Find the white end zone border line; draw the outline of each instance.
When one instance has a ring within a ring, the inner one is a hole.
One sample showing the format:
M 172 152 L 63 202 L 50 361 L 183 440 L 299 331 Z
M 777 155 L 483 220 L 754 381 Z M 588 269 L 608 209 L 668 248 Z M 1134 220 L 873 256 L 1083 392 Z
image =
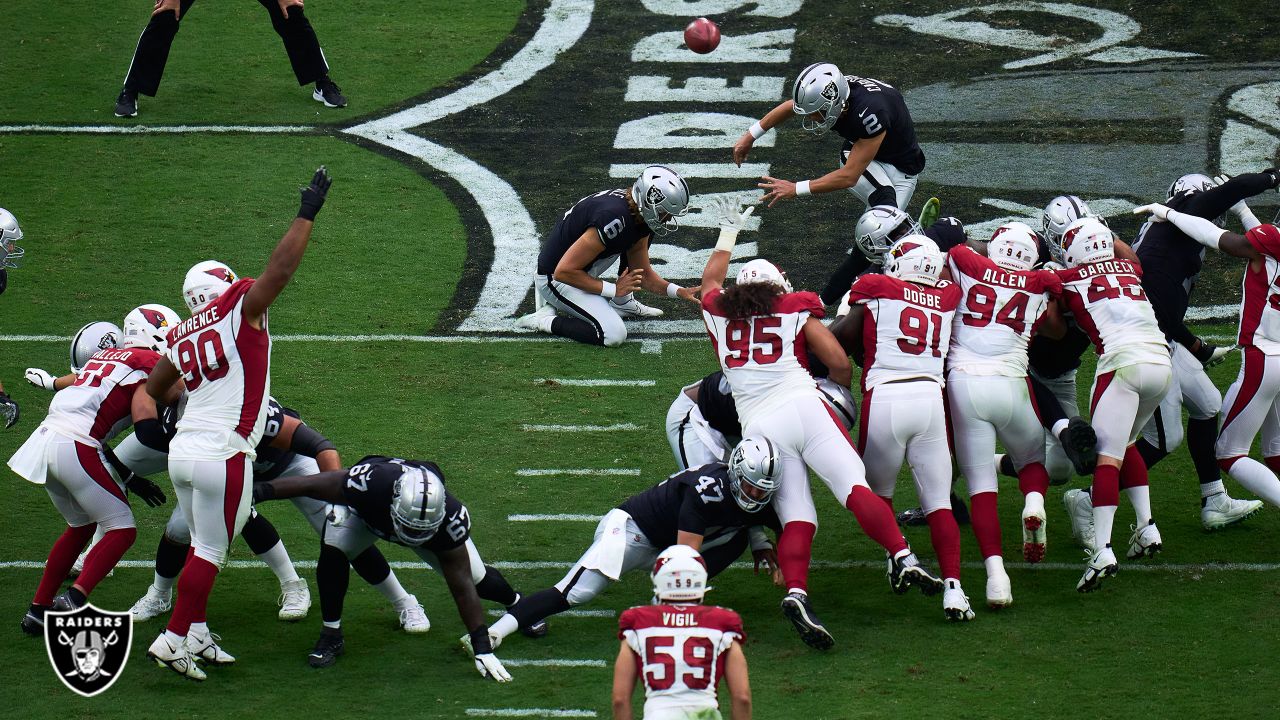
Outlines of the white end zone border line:
M 467 717 L 534 717 L 557 718 L 591 718 L 598 717 L 597 713 L 592 710 L 565 709 L 525 708 L 467 708 L 465 712 Z M 510 664 L 507 660 L 503 663 Z

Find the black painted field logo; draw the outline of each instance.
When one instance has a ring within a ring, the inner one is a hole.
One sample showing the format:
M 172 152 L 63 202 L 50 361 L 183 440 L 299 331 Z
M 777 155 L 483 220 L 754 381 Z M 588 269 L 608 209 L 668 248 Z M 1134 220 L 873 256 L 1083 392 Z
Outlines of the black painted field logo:
M 63 612 L 47 612 L 45 616 L 45 638 L 48 655 L 55 673 L 69 689 L 85 697 L 92 697 L 106 691 L 119 677 L 127 662 L 132 642 L 132 620 L 129 612 L 112 612 L 101 610 L 91 604 L 73 611 Z

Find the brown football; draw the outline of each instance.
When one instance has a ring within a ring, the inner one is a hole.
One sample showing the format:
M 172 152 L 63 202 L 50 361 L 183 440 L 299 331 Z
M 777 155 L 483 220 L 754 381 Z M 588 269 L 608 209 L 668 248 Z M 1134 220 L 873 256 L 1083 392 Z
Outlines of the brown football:
M 700 17 L 688 24 L 684 31 L 684 38 L 686 46 L 695 53 L 704 54 L 712 52 L 718 45 L 720 41 L 720 30 L 714 22 L 704 17 Z

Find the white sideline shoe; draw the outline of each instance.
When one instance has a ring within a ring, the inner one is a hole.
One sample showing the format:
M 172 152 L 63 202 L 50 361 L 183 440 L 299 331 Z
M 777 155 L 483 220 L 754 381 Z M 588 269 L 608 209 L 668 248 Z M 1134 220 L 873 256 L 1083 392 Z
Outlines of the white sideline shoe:
M 1022 522 L 1023 554 L 1025 560 L 1029 563 L 1038 563 L 1044 559 L 1047 545 L 1046 514 L 1044 507 L 1043 496 L 1037 492 L 1032 492 L 1027 495 L 1021 517 Z
M 1204 499 L 1201 511 L 1201 523 L 1205 530 L 1218 530 L 1247 519 L 1258 513 L 1263 506 L 1263 502 L 1258 500 L 1244 500 L 1232 498 L 1223 491 Z
M 282 583 L 281 587 L 282 593 L 278 601 L 280 607 L 278 618 L 283 621 L 297 621 L 306 617 L 311 605 L 311 598 L 308 585 L 305 579 L 299 578 L 298 580 Z
M 193 657 L 213 665 L 229 665 L 235 663 L 236 659 L 224 650 L 216 643 L 222 639 L 217 634 L 210 632 L 200 633 L 193 630 L 189 632 L 186 641 L 186 646 Z
M 943 595 L 943 608 L 947 620 L 953 622 L 966 622 L 972 620 L 975 616 L 968 599 L 957 579 L 946 579 Z
M 1091 497 L 1089 493 L 1079 489 L 1072 489 L 1063 494 L 1063 502 L 1070 521 L 1073 538 L 1085 549 L 1091 553 L 1096 551 L 1096 541 L 1094 529 Z
M 163 631 L 148 648 L 146 655 L 162 667 L 166 667 L 179 674 L 194 681 L 203 681 L 208 677 L 197 665 L 185 642 L 180 643 L 178 647 L 172 646 Z
M 516 326 L 521 329 L 536 332 L 549 332 L 543 329 L 544 320 L 554 318 L 555 316 L 555 309 L 548 305 L 544 305 L 533 313 L 527 314 L 517 319 Z
M 1091 592 L 1099 588 L 1103 579 L 1113 576 L 1118 572 L 1118 564 L 1111 546 L 1109 544 L 1092 554 L 1087 563 L 1085 571 L 1077 585 L 1077 591 L 1084 593 Z
M 620 304 L 610 300 L 610 306 L 620 317 L 627 318 L 631 317 L 644 318 L 660 317 L 664 314 L 662 310 L 657 308 L 645 305 L 637 300 L 633 296 L 625 303 Z
M 168 612 L 172 609 L 172 591 L 162 593 L 152 585 L 148 587 L 146 593 L 129 609 L 134 621 L 146 621 Z
M 1135 559 L 1145 557 L 1153 557 L 1162 550 L 1162 538 L 1153 519 L 1148 524 L 1140 528 L 1130 527 L 1133 531 L 1126 556 L 1130 559 Z
M 409 595 L 399 610 L 399 619 L 401 627 L 406 633 L 419 634 L 428 632 L 432 626 L 423 607 L 413 595 Z
M 1010 579 L 1003 567 L 989 570 L 986 585 L 986 603 L 990 609 L 1000 609 L 1012 605 L 1013 601 Z

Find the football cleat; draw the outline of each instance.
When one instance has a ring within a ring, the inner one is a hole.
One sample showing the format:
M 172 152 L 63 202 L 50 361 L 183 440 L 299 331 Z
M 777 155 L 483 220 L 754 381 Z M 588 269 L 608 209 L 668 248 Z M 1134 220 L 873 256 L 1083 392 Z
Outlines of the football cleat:
M 996 610 L 1011 606 L 1013 601 L 1010 578 L 1002 568 L 997 571 L 988 573 L 986 585 L 986 602 L 988 607 Z
M 1093 592 L 1099 588 L 1103 579 L 1115 575 L 1118 570 L 1118 564 L 1110 544 L 1107 545 L 1090 556 L 1085 571 L 1077 585 L 1077 591 L 1084 593 Z
M 533 639 L 540 639 L 544 637 L 548 634 L 548 626 L 546 620 L 542 620 L 527 627 L 520 628 L 521 635 Z
M 1144 557 L 1153 557 L 1162 550 L 1162 538 L 1153 519 L 1148 524 L 1140 528 L 1130 526 L 1133 531 L 1126 556 L 1130 559 L 1136 559 Z
M 975 615 L 969 601 L 957 579 L 946 579 L 943 597 L 943 606 L 946 619 L 951 622 L 966 622 L 974 619 Z
M 937 220 L 940 214 L 940 200 L 936 197 L 932 197 L 923 204 L 917 223 L 922 228 L 927 228 L 933 225 Z
M 1046 521 L 1046 515 L 1043 505 L 1043 499 L 1038 492 L 1032 494 L 1039 498 L 1038 502 L 1029 497 L 1022 513 L 1022 518 L 1023 557 L 1029 563 L 1039 563 L 1045 558 L 1047 544 Z
M 921 507 L 915 507 L 903 511 L 897 514 L 896 518 L 899 525 L 904 526 L 923 526 L 927 525 L 926 516 Z
M 42 636 L 44 633 L 44 616 L 45 608 L 36 608 L 27 610 L 21 621 L 21 627 L 24 633 L 34 636 Z
M 195 681 L 204 681 L 208 676 L 197 665 L 185 642 L 180 642 L 176 648 L 169 641 L 166 635 L 162 632 L 150 646 L 146 652 L 147 657 L 155 661 L 159 666 L 168 668 L 182 676 Z
M 886 556 L 888 569 L 887 574 L 893 591 L 897 594 L 904 594 L 913 586 L 918 587 L 925 596 L 935 595 L 943 590 L 943 581 L 929 574 L 919 562 L 916 556 L 909 551 L 895 558 Z
M 527 314 L 519 318 L 516 322 L 517 327 L 523 330 L 549 332 L 549 330 L 544 328 L 544 323 L 549 320 L 554 319 L 555 315 L 554 308 L 546 304 L 533 313 Z
M 114 115 L 117 117 L 134 117 L 138 115 L 137 102 L 138 93 L 126 89 L 122 89 L 116 100 L 114 108 Z
M 633 296 L 624 303 L 610 302 L 611 307 L 621 318 L 648 318 L 659 317 L 664 314 L 662 310 L 657 308 L 645 305 L 637 300 Z
M 314 648 L 308 656 L 308 664 L 314 668 L 321 668 L 328 667 L 334 664 L 339 656 L 344 653 L 344 639 L 340 629 L 325 627 L 322 632 Z
M 1233 499 L 1223 491 L 1202 500 L 1201 519 L 1202 526 L 1207 530 L 1219 530 L 1236 523 L 1241 522 L 1257 514 L 1263 508 L 1263 502 L 1256 500 L 1249 500 Z
M 347 100 L 337 85 L 326 76 L 318 81 L 313 92 L 313 99 L 324 104 L 327 108 L 339 108 L 347 106 Z
M 68 591 L 64 591 L 54 598 L 51 610 L 58 612 L 64 612 L 73 611 L 83 606 L 83 603 L 79 603 L 73 599 Z
M 296 621 L 305 618 L 311 604 L 311 599 L 306 579 L 299 579 L 282 583 L 281 587 L 282 593 L 278 601 L 279 608 L 278 619 L 285 621 Z
M 399 620 L 401 627 L 406 633 L 419 634 L 428 632 L 432 626 L 422 606 L 413 595 L 408 595 L 399 610 Z
M 134 621 L 145 621 L 166 613 L 172 608 L 172 591 L 160 591 L 153 586 L 149 587 L 146 593 L 129 609 Z
M 1079 417 L 1072 417 L 1068 425 L 1058 437 L 1065 454 L 1072 465 L 1077 475 L 1088 475 L 1092 473 L 1096 464 L 1096 456 L 1097 438 L 1095 432 L 1088 422 Z
M 1096 545 L 1091 497 L 1089 493 L 1080 489 L 1072 489 L 1063 494 L 1063 501 L 1070 521 L 1073 538 L 1090 553 L 1094 552 Z
M 217 666 L 234 664 L 236 659 L 224 650 L 216 643 L 222 639 L 217 634 L 209 632 L 199 632 L 190 630 L 186 639 L 186 646 L 193 658 Z
M 819 650 L 826 650 L 834 646 L 834 638 L 817 617 L 814 612 L 807 594 L 798 592 L 790 592 L 783 599 L 781 603 L 782 612 L 791 622 L 806 645 Z

